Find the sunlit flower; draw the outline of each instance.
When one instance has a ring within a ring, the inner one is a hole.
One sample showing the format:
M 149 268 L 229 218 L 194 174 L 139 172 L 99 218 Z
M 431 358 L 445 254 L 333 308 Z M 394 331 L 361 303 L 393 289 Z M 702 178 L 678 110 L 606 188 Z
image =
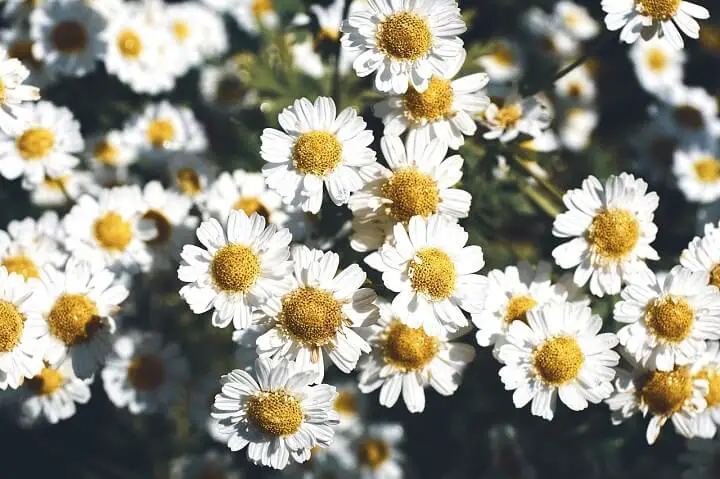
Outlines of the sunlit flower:
M 551 123 L 552 115 L 547 105 L 535 97 L 531 97 L 523 99 L 508 96 L 501 107 L 492 101 L 480 117 L 484 126 L 489 130 L 484 134 L 484 138 L 490 140 L 497 139 L 503 143 L 512 141 L 522 134 L 537 138 Z
M 570 35 L 579 40 L 587 40 L 596 36 L 599 32 L 599 28 L 598 24 L 589 13 L 586 8 L 571 1 L 561 0 L 555 4 L 554 11 L 554 17 L 560 26 L 566 30 Z
M 66 205 L 73 202 L 84 193 L 96 191 L 98 187 L 94 182 L 94 175 L 88 171 L 71 170 L 68 173 L 56 178 L 45 177 L 45 180 L 38 184 L 30 183 L 25 183 L 23 187 L 30 191 L 31 201 L 35 205 L 43 207 L 50 207 Z
M 205 103 L 219 110 L 233 112 L 249 107 L 257 103 L 259 93 L 250 87 L 248 77 L 232 59 L 219 66 L 205 65 L 200 71 L 200 77 L 199 84 L 200 92 Z
M 12 221 L 7 228 L 7 232 L 0 230 L 0 266 L 6 268 L 7 272 L 21 275 L 25 280 L 38 279 L 43 268 L 47 265 L 60 267 L 64 265 L 67 257 L 57 238 L 40 228 L 42 222 L 48 221 L 42 219 L 37 222 L 31 218 L 26 218 L 20 221 Z M 57 229 L 61 229 L 58 224 L 54 224 Z
M 167 163 L 167 174 L 170 184 L 172 184 L 175 190 L 192 199 L 195 204 L 200 206 L 204 205 L 210 185 L 217 175 L 216 166 L 203 156 L 190 153 L 173 154 L 171 161 Z
M 650 93 L 657 94 L 665 94 L 666 90 L 682 85 L 684 73 L 683 68 L 686 58 L 684 51 L 676 49 L 664 41 L 656 38 L 648 41 L 636 42 L 629 51 L 629 57 L 633 63 L 636 75 L 641 86 Z
M 168 4 L 165 10 L 164 19 L 171 33 L 170 37 L 175 48 L 180 50 L 183 54 L 176 56 L 183 64 L 179 70 L 178 75 L 184 74 L 187 70 L 201 64 L 203 60 L 217 56 L 227 50 L 227 34 L 224 23 L 210 10 L 196 3 L 190 2 L 175 4 Z
M 706 274 L 710 285 L 720 288 L 720 235 L 717 226 L 713 224 L 707 224 L 705 230 L 705 235 L 702 237 L 696 237 L 689 243 L 687 248 L 682 253 L 680 257 L 680 262 L 682 266 L 694 272 Z
M 587 148 L 590 144 L 593 133 L 599 121 L 599 116 L 594 107 L 588 107 L 576 106 L 568 109 L 559 128 L 559 136 L 562 143 L 568 150 L 575 151 L 581 151 Z
M 228 8 L 226 9 L 244 31 L 251 34 L 257 35 L 262 28 L 267 28 L 272 29 L 278 26 L 280 18 L 274 8 L 273 0 L 233 0 Z M 209 0 L 213 2 L 217 2 L 220 0 Z
M 491 81 L 500 83 L 514 81 L 519 77 L 523 70 L 524 63 L 521 48 L 517 42 L 507 39 L 499 39 L 494 42 L 492 50 L 488 53 L 479 57 L 476 61 L 485 71 Z
M 710 341 L 707 345 L 707 351 L 696 361 L 691 365 L 691 373 L 694 379 L 699 379 L 707 381 L 708 385 L 708 390 L 704 397 L 706 403 L 706 408 L 697 414 L 693 422 L 694 436 L 709 439 L 715 438 L 720 420 L 720 345 L 715 341 Z
M 0 43 L 7 51 L 7 57 L 20 60 L 25 68 L 29 71 L 30 75 L 27 79 L 27 84 L 43 89 L 50 84 L 55 78 L 55 74 L 45 67 L 45 63 L 37 58 L 33 53 L 33 42 L 27 28 L 20 28 L 18 26 L 0 31 Z
M 673 171 L 677 179 L 678 186 L 688 200 L 703 203 L 710 203 L 720 198 L 720 154 L 713 151 L 691 147 L 687 149 L 680 149 L 676 151 L 674 156 Z
M 400 424 L 386 423 L 371 423 L 361 435 L 352 438 L 349 447 L 336 450 L 341 462 L 348 471 L 355 471 L 363 479 L 402 479 L 405 475 L 403 469 L 403 465 L 406 460 L 405 455 L 399 448 L 404 439 L 404 430 Z
M 116 170 L 120 173 L 124 174 L 128 166 L 137 161 L 137 153 L 136 146 L 130 141 L 126 132 L 118 130 L 112 130 L 105 133 L 88 139 L 86 156 L 89 157 L 91 168 L 104 168 Z
M 30 74 L 29 70 L 17 58 L 8 58 L 6 49 L 0 44 L 0 130 L 9 135 L 24 129 L 32 116 L 31 111 L 24 103 L 40 99 L 39 88 L 23 84 Z
M 596 96 L 596 86 L 589 67 L 586 65 L 581 65 L 568 73 L 555 82 L 555 92 L 559 97 L 572 102 L 587 104 L 595 100 Z

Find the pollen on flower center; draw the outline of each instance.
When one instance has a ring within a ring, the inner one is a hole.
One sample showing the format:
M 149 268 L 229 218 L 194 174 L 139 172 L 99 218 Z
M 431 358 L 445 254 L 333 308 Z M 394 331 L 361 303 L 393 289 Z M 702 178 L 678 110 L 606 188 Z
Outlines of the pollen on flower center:
M 41 372 L 26 382 L 27 387 L 36 395 L 48 395 L 53 393 L 62 387 L 65 383 L 65 378 L 58 370 L 46 367 Z
M 270 210 L 262 203 L 258 197 L 254 196 L 241 196 L 233 205 L 233 210 L 242 210 L 249 216 L 256 213 L 263 217 L 268 221 L 270 217 Z
M 566 336 L 560 336 L 547 340 L 535 350 L 532 361 L 534 369 L 540 378 L 545 382 L 554 386 L 559 386 L 567 383 L 577 377 L 585 360 L 585 357 L 576 339 Z
M 26 280 L 32 278 L 39 278 L 39 272 L 33 260 L 25 255 L 17 255 L 13 256 L 8 256 L 2 259 L 0 264 L 6 268 L 9 273 L 14 273 L 22 275 Z
M 143 44 L 139 35 L 132 30 L 128 29 L 125 29 L 118 34 L 116 40 L 117 47 L 121 55 L 126 58 L 135 59 L 139 57 L 143 50 Z
M 437 184 L 433 178 L 413 167 L 397 169 L 393 174 L 381 187 L 381 196 L 391 201 L 386 210 L 387 214 L 397 222 L 406 222 L 416 215 L 427 217 L 436 212 L 440 201 Z
M 183 42 L 190 36 L 191 32 L 191 28 L 186 22 L 182 21 L 175 21 L 172 26 L 173 32 L 175 37 L 178 41 Z
M 335 411 L 342 415 L 348 416 L 352 416 L 357 414 L 359 409 L 356 397 L 353 393 L 346 391 L 338 391 L 337 396 L 334 402 L 333 406 Z
M 251 9 L 256 19 L 261 19 L 267 14 L 273 12 L 273 4 L 272 0 L 253 0 L 252 2 Z
M 335 170 L 341 161 L 342 157 L 342 145 L 334 135 L 326 131 L 321 131 L 317 130 L 301 134 L 293 146 L 292 153 L 293 165 L 303 174 L 310 174 L 318 176 L 323 176 Z
M 681 0 L 636 0 L 636 9 L 644 15 L 652 17 L 654 20 L 663 21 L 671 19 L 677 12 L 681 3 Z
M 716 183 L 720 178 L 720 159 L 710 156 L 703 157 L 693 164 L 693 167 L 698 178 L 703 183 Z
M 392 365 L 404 371 L 420 371 L 434 358 L 438 350 L 438 344 L 437 339 L 427 334 L 422 327 L 415 329 L 403 324 L 399 320 L 394 320 L 387 330 L 382 352 L 385 363 Z
M 649 329 L 662 341 L 672 343 L 677 343 L 681 342 L 689 336 L 692 330 L 695 319 L 695 314 L 692 308 L 685 299 L 673 296 L 655 299 L 647 308 L 645 314 L 645 321 Z
M 358 454 L 360 464 L 368 467 L 373 470 L 378 468 L 389 459 L 391 450 L 388 444 L 384 440 L 372 438 L 364 441 L 360 444 Z
M 720 264 L 716 264 L 712 269 L 710 272 L 710 284 L 712 285 L 720 288 Z
M 193 196 L 199 193 L 202 189 L 200 178 L 196 171 L 190 168 L 180 168 L 176 174 L 176 181 L 179 189 L 185 194 Z
M 96 144 L 93 152 L 96 159 L 100 162 L 106 165 L 111 166 L 116 166 L 120 152 L 118 148 L 113 145 L 113 144 L 106 140 L 101 140 Z
M 124 251 L 133 239 L 133 234 L 131 225 L 118 214 L 114 212 L 108 212 L 96 220 L 93 226 L 94 237 L 102 248 L 113 251 Z
M 261 272 L 260 258 L 250 247 L 238 244 L 230 244 L 223 247 L 216 252 L 210 267 L 212 277 L 217 287 L 223 291 L 232 292 L 247 292 L 254 284 Z
M 681 410 L 685 402 L 692 397 L 693 390 L 692 379 L 688 367 L 676 367 L 676 369 L 668 372 L 656 371 L 651 371 L 647 375 L 640 379 L 640 386 L 638 389 L 638 396 L 648 407 L 653 414 L 663 416 L 669 416 Z
M 378 49 L 393 58 L 403 61 L 414 61 L 427 55 L 433 46 L 433 37 L 427 20 L 409 12 L 399 12 L 388 17 L 378 25 L 376 36 L 376 42 Z
M 90 340 L 102 325 L 103 320 L 98 314 L 96 303 L 83 294 L 69 294 L 65 293 L 57 299 L 47 317 L 48 327 L 51 334 L 67 345 L 73 345 Z
M 628 210 L 617 208 L 613 208 L 602 211 L 595 216 L 588 231 L 588 240 L 591 244 L 595 252 L 604 258 L 615 260 L 620 260 L 633 251 L 640 237 L 640 226 L 634 215 Z
M 499 43 L 496 47 L 492 54 L 492 58 L 494 59 L 496 63 L 502 66 L 508 67 L 513 65 L 514 59 L 513 53 L 511 49 L 503 43 Z
M 708 392 L 705 396 L 708 408 L 715 406 L 720 404 L 720 373 L 716 367 L 705 367 L 695 374 L 694 379 L 707 380 L 709 388 Z
M 24 159 L 29 161 L 42 159 L 50 152 L 55 144 L 55 137 L 52 131 L 46 128 L 38 127 L 34 127 L 24 131 L 21 136 L 17 138 L 16 143 L 17 150 Z
M 497 112 L 494 119 L 494 122 L 504 129 L 514 127 L 522 117 L 522 109 L 519 104 L 511 104 L 502 107 Z
M 404 97 L 405 113 L 410 120 L 417 121 L 423 120 L 428 121 L 434 121 L 449 117 L 453 113 L 452 108 L 454 95 L 451 83 L 452 82 L 433 76 L 426 91 L 419 93 L 410 85 Z
M 165 376 L 165 366 L 162 359 L 151 355 L 146 355 L 135 358 L 128 367 L 128 382 L 136 389 L 142 391 L 148 391 L 157 389 L 163 383 Z
M 24 317 L 14 304 L 0 299 L 0 353 L 6 353 L 14 350 L 21 339 L 24 327 Z
M 682 126 L 693 131 L 699 131 L 705 128 L 705 120 L 701 111 L 695 107 L 688 104 L 677 106 L 674 111 L 674 119 Z
M 174 139 L 175 135 L 175 127 L 171 121 L 163 119 L 155 119 L 148 125 L 147 134 L 148 140 L 155 149 L 164 149 L 168 143 Z
M 510 299 L 506 308 L 504 319 L 507 323 L 511 323 L 517 320 L 527 323 L 527 312 L 533 308 L 538 304 L 536 300 L 527 295 L 513 295 Z
M 434 300 L 440 300 L 445 299 L 452 295 L 454 290 L 457 277 L 457 271 L 450 257 L 443 251 L 437 248 L 424 248 L 417 252 L 414 259 L 409 262 L 408 271 L 408 275 L 411 281 L 412 287 L 415 291 L 429 295 Z
M 152 222 L 157 232 L 156 236 L 152 239 L 147 241 L 148 244 L 154 246 L 166 244 L 169 240 L 172 234 L 173 227 L 169 220 L 162 211 L 151 209 L 144 214 L 142 218 L 144 220 Z
M 74 20 L 63 21 L 55 25 L 51 33 L 51 39 L 53 44 L 56 49 L 66 54 L 84 52 L 88 44 L 88 35 L 84 25 Z
M 646 53 L 646 58 L 648 66 L 651 70 L 657 73 L 664 71 L 668 65 L 668 57 L 666 53 L 661 49 L 656 47 L 651 47 Z
M 341 305 L 329 292 L 313 287 L 306 286 L 294 290 L 282 298 L 282 308 L 278 320 L 291 335 L 307 345 L 314 346 L 322 346 L 334 339 L 345 318 Z
M 266 392 L 258 392 L 247 400 L 247 416 L 250 421 L 263 432 L 277 437 L 291 435 L 298 431 L 304 419 L 304 415 L 298 399 L 281 390 Z

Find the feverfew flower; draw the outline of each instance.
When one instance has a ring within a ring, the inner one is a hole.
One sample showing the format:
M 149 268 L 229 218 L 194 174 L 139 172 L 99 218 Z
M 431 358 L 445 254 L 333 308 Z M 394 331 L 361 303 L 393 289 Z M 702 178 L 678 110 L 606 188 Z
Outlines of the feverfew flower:
M 535 97 L 531 97 L 523 99 L 507 97 L 502 107 L 492 102 L 480 116 L 483 125 L 489 130 L 484 134 L 484 138 L 490 140 L 497 139 L 503 143 L 512 141 L 522 134 L 538 138 L 551 123 L 552 115 L 547 105 Z
M 694 419 L 693 427 L 695 436 L 708 439 L 713 439 L 716 435 L 720 419 L 720 345 L 715 340 L 707 343 L 707 350 L 691 367 L 691 372 L 694 379 L 705 380 L 708 384 L 708 390 L 704 397 L 706 403 L 706 408 L 698 413 Z
M 493 44 L 492 50 L 488 53 L 477 58 L 476 62 L 485 70 L 491 82 L 498 83 L 510 82 L 515 80 L 519 77 L 523 70 L 523 65 L 522 50 L 519 44 L 513 40 L 505 39 L 498 39 Z
M 585 7 L 579 5 L 570 1 L 561 0 L 555 4 L 554 11 L 554 17 L 560 26 L 564 28 L 571 36 L 578 40 L 587 40 L 596 36 L 599 31 L 598 23 L 594 20 Z
M 575 106 L 568 109 L 559 128 L 559 137 L 562 143 L 568 150 L 575 151 L 581 151 L 587 148 L 590 144 L 592 134 L 598 124 L 599 116 L 594 107 L 579 106 Z
M 115 169 L 122 174 L 126 174 L 127 167 L 137 161 L 137 153 L 136 148 L 129 139 L 127 132 L 116 130 L 111 130 L 104 134 L 96 136 L 88 140 L 86 155 L 90 158 L 91 167 L 95 169 L 100 168 Z
M 386 423 L 370 424 L 362 434 L 352 439 L 349 447 L 337 451 L 342 455 L 339 459 L 348 471 L 358 471 L 361 478 L 366 479 L 400 479 L 404 478 L 403 465 L 406 457 L 399 448 L 404 439 L 404 430 L 400 424 Z
M 553 256 L 560 267 L 566 269 L 575 268 L 574 282 L 581 287 L 589 281 L 592 294 L 599 296 L 606 294 L 616 294 L 620 292 L 622 281 L 632 274 L 645 272 L 649 269 L 643 260 L 659 260 L 657 253 L 650 245 L 655 239 L 657 228 L 653 222 L 654 212 L 660 201 L 656 193 L 647 193 L 647 182 L 626 173 L 616 176 L 610 176 L 604 186 L 593 175 L 584 180 L 581 188 L 568 191 L 562 199 L 569 211 L 556 216 L 553 226 L 553 236 L 571 239 L 553 250 Z
M 677 178 L 678 186 L 688 200 L 703 203 L 711 203 L 720 198 L 720 155 L 709 149 L 704 149 L 696 147 L 692 147 L 679 149 L 674 153 L 673 172 Z
M 684 73 L 683 69 L 686 58 L 684 51 L 675 49 L 665 41 L 656 38 L 648 41 L 636 42 L 629 51 L 629 56 L 633 63 L 636 75 L 641 86 L 651 94 L 663 94 L 669 89 L 682 85 Z
M 53 81 L 55 74 L 45 67 L 44 62 L 36 58 L 33 52 L 33 42 L 27 29 L 21 28 L 8 28 L 10 29 L 0 30 L 0 42 L 7 51 L 7 57 L 18 59 L 29 72 L 28 83 L 42 89 L 49 85 Z
M 552 421 L 557 397 L 572 410 L 579 411 L 587 408 L 589 402 L 597 404 L 612 393 L 611 382 L 615 375 L 614 368 L 619 360 L 619 355 L 611 349 L 617 345 L 617 337 L 611 333 L 599 333 L 602 327 L 602 319 L 588 307 L 566 303 L 552 303 L 528 312 L 527 322 L 515 321 L 510 325 L 503 344 L 499 349 L 497 358 L 506 365 L 500 370 L 500 377 L 507 390 L 514 390 L 513 403 L 519 408 L 532 401 L 532 414 Z
M 36 100 L 40 97 L 39 88 L 22 84 L 29 77 L 30 72 L 17 58 L 8 58 L 8 54 L 4 47 L 0 45 L 0 130 L 9 135 L 24 128 L 31 115 L 28 106 L 22 103 Z
M 247 108 L 257 103 L 258 99 L 257 91 L 250 88 L 248 84 L 248 74 L 231 59 L 221 65 L 205 65 L 200 71 L 199 88 L 203 99 L 206 104 L 221 111 L 233 112 Z
M 229 12 L 243 31 L 256 36 L 262 28 L 267 28 L 272 29 L 278 26 L 280 18 L 274 9 L 272 0 L 233 0 L 228 7 L 222 9 Z M 222 0 L 204 0 L 207 2 L 217 3 Z
M 376 0 L 355 10 L 343 24 L 341 29 L 344 34 L 342 40 L 343 47 L 360 54 L 352 64 L 358 76 L 365 77 L 375 72 L 375 87 L 382 92 L 404 93 L 411 85 L 417 92 L 424 92 L 429 86 L 432 75 L 445 75 L 450 63 L 463 51 L 463 43 L 459 36 L 467 29 L 457 4 L 454 0 L 440 0 L 399 3 L 386 0 Z
M 327 188 L 331 200 L 337 205 L 347 204 L 350 194 L 364 186 L 359 169 L 375 163 L 375 153 L 369 146 L 373 140 L 372 132 L 366 129 L 366 123 L 354 108 L 347 108 L 337 115 L 334 101 L 330 98 L 318 97 L 314 104 L 304 97 L 280 113 L 278 120 L 283 130 L 265 129 L 262 136 L 261 156 L 268 163 L 263 168 L 268 186 L 279 193 L 286 202 L 307 212 L 316 213 L 320 210 L 323 198 L 323 186 Z
M 596 86 L 590 68 L 586 65 L 581 65 L 568 73 L 555 82 L 555 91 L 558 96 L 571 102 L 587 104 L 595 100 L 596 96 Z
M 705 227 L 705 235 L 702 237 L 695 237 L 681 254 L 680 261 L 681 265 L 692 271 L 706 274 L 709 280 L 710 285 L 720 288 L 720 235 L 715 225 L 710 224 Z
M 26 218 L 20 221 L 16 220 L 8 224 L 7 232 L 0 230 L 0 266 L 5 267 L 8 273 L 15 273 L 27 280 L 39 278 L 42 268 L 48 264 L 59 267 L 64 265 L 67 255 L 60 245 L 58 239 L 50 235 L 40 227 L 41 220 L 45 225 L 45 220 L 41 219 L 36 222 L 31 218 Z M 55 224 L 58 230 L 60 225 Z
M 667 132 L 673 134 L 681 143 L 686 144 L 710 145 L 713 137 L 720 135 L 720 121 L 718 105 L 714 96 L 702 87 L 689 87 L 677 85 L 672 88 L 666 89 L 661 98 L 665 103 L 658 111 L 657 121 Z

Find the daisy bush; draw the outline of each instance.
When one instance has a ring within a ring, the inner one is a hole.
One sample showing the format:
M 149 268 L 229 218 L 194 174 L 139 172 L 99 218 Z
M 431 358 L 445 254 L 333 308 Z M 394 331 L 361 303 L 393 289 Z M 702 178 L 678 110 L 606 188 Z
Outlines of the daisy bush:
M 2 0 L 0 9 L 0 477 L 77 479 L 428 478 L 532 479 L 545 477 L 703 479 L 720 475 L 720 80 L 720 29 L 716 2 L 701 0 L 133 0 Z

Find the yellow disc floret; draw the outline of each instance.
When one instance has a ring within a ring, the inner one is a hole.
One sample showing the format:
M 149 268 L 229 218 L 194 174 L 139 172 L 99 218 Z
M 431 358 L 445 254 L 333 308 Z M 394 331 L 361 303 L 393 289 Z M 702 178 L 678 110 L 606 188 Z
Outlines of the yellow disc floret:
M 433 37 L 427 20 L 409 12 L 399 12 L 388 17 L 379 24 L 376 36 L 376 44 L 379 50 L 394 59 L 402 61 L 414 61 L 426 56 L 430 51 L 433 45 Z
M 539 303 L 528 295 L 513 295 L 508 302 L 504 318 L 507 323 L 511 323 L 517 320 L 527 323 L 527 312 L 533 308 Z
M 342 160 L 342 145 L 334 135 L 326 131 L 311 131 L 300 135 L 293 146 L 292 153 L 293 165 L 303 174 L 310 174 L 318 176 L 323 176 L 335 170 Z
M 640 225 L 634 214 L 627 210 L 618 208 L 613 208 L 602 211 L 595 216 L 588 231 L 588 240 L 594 251 L 604 259 L 621 260 L 633 251 L 640 237 Z
M 415 291 L 426 294 L 433 300 L 442 300 L 451 296 L 454 291 L 457 277 L 457 272 L 451 258 L 443 251 L 437 248 L 425 248 L 418 251 L 414 259 L 409 262 L 408 271 L 408 275 L 411 281 L 412 287 Z
M 426 91 L 419 93 L 410 85 L 404 97 L 405 114 L 410 120 L 417 121 L 434 121 L 450 117 L 453 113 L 452 108 L 454 95 L 450 81 L 433 76 Z
M 658 21 L 667 21 L 674 17 L 678 10 L 682 0 L 636 0 L 636 8 L 641 14 L 649 16 Z
M 51 334 L 67 345 L 75 345 L 90 340 L 102 325 L 102 319 L 98 314 L 98 310 L 94 301 L 82 294 L 66 294 L 60 296 L 55 302 L 47 317 L 48 327 Z
M 27 388 L 36 395 L 48 395 L 53 393 L 62 387 L 66 381 L 65 377 L 56 369 L 45 367 L 41 372 L 26 382 Z
M 118 50 L 123 57 L 131 59 L 135 59 L 139 57 L 143 50 L 143 44 L 139 35 L 131 29 L 125 29 L 118 33 L 116 40 L 116 43 Z
M 9 273 L 14 273 L 19 274 L 25 278 L 26 280 L 32 278 L 39 278 L 39 271 L 34 261 L 29 257 L 22 254 L 17 255 L 7 256 L 0 261 L 0 265 L 4 266 Z
M 223 247 L 216 252 L 210 267 L 212 277 L 216 285 L 220 290 L 228 292 L 247 292 L 254 284 L 261 272 L 260 258 L 250 247 L 238 244 L 230 244 Z
M 715 367 L 707 367 L 702 369 L 697 373 L 695 374 L 694 379 L 706 380 L 708 383 L 708 391 L 705 397 L 707 403 L 707 407 L 710 408 L 720 404 L 720 371 Z
M 120 154 L 120 150 L 110 142 L 106 140 L 100 140 L 95 146 L 94 151 L 94 156 L 96 160 L 105 165 L 110 166 L 117 166 L 118 158 Z
M 166 244 L 169 240 L 171 238 L 173 227 L 166 215 L 160 210 L 151 209 L 144 214 L 142 218 L 144 220 L 152 222 L 157 232 L 156 237 L 146 242 L 149 244 L 154 246 Z
M 282 390 L 277 390 L 268 392 L 259 392 L 248 399 L 246 403 L 248 419 L 260 430 L 270 435 L 278 437 L 291 435 L 298 431 L 304 419 L 304 415 L 298 399 Z
M 196 171 L 190 168 L 180 168 L 176 174 L 176 180 L 178 188 L 185 194 L 191 196 L 196 195 L 202 191 L 202 186 L 200 178 Z
M 646 404 L 652 414 L 663 416 L 669 416 L 681 410 L 687 400 L 691 398 L 693 393 L 693 388 L 692 379 L 688 367 L 677 367 L 671 372 L 651 371 L 639 380 L 638 396 L 643 403 Z
M 128 369 L 128 382 L 136 389 L 142 391 L 149 391 L 157 389 L 163 383 L 165 376 L 165 366 L 163 360 L 155 356 L 149 355 L 144 355 L 136 358 L 132 361 Z
M 279 317 L 279 321 L 294 338 L 309 346 L 322 346 L 333 340 L 346 318 L 342 310 L 342 305 L 335 299 L 331 293 L 314 287 L 304 286 L 289 293 L 282 298 L 282 307 Z
M 438 340 L 434 337 L 428 335 L 423 328 L 412 328 L 395 319 L 389 326 L 385 334 L 382 351 L 385 363 L 405 371 L 421 371 L 435 356 L 438 350 Z
M 270 210 L 261 201 L 257 196 L 241 196 L 233 205 L 233 209 L 244 211 L 249 216 L 256 213 L 264 217 L 267 222 L 270 216 Z
M 165 148 L 167 144 L 173 140 L 175 136 L 175 128 L 172 122 L 164 119 L 155 119 L 148 125 L 147 134 L 148 140 L 153 147 L 157 149 L 161 149 Z
M 381 196 L 390 201 L 385 213 L 397 222 L 407 222 L 415 215 L 426 217 L 437 212 L 440 201 L 437 184 L 433 178 L 413 167 L 397 169 L 393 174 L 381 187 Z
M 361 442 L 358 453 L 360 464 L 374 470 L 377 469 L 389 459 L 391 450 L 389 445 L 384 441 L 380 439 L 371 438 Z
M 339 391 L 333 405 L 335 411 L 342 415 L 348 416 L 352 416 L 357 414 L 359 410 L 358 401 L 357 403 L 356 395 L 350 392 L 346 391 Z
M 62 21 L 53 27 L 51 34 L 51 39 L 54 46 L 58 51 L 67 54 L 79 53 L 86 50 L 88 43 L 88 35 L 84 25 L 74 20 Z
M 695 320 L 695 314 L 693 309 L 685 299 L 673 296 L 655 299 L 647 308 L 645 314 L 645 321 L 648 327 L 661 342 L 670 343 L 679 343 L 686 339 L 691 333 Z
M 108 212 L 96 220 L 93 226 L 93 232 L 95 238 L 101 247 L 107 250 L 119 252 L 124 251 L 133 239 L 133 233 L 131 225 L 118 214 L 114 212 Z
M 40 160 L 49 154 L 55 145 L 55 136 L 51 130 L 41 127 L 34 127 L 26 130 L 16 139 L 16 146 L 19 153 L 26 161 Z
M 712 156 L 706 156 L 701 158 L 693 164 L 694 171 L 699 181 L 703 183 L 716 183 L 720 178 L 720 159 Z
M 534 351 L 532 361 L 533 366 L 537 374 L 542 381 L 553 386 L 559 386 L 569 382 L 577 377 L 585 361 L 585 357 L 576 339 L 568 336 L 560 336 L 547 340 Z
M 24 328 L 24 317 L 14 304 L 4 300 L 0 300 L 0 353 L 6 353 L 12 351 L 19 344 Z

